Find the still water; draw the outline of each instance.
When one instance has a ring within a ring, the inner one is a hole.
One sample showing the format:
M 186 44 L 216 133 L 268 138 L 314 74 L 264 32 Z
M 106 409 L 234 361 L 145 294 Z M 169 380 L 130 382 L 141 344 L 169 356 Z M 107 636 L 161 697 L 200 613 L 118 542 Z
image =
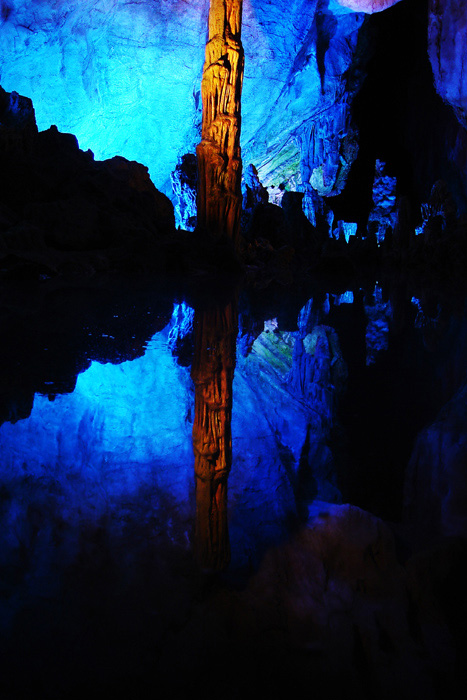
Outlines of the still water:
M 464 299 L 399 283 L 372 283 L 333 290 L 320 285 L 286 295 L 283 290 L 241 291 L 213 303 L 212 295 L 183 297 L 145 287 L 50 290 L 31 298 L 10 298 L 4 315 L 0 442 L 0 616 L 3 696 L 75 697 L 96 688 L 105 697 L 151 694 L 156 683 L 164 697 L 176 697 L 198 683 L 209 690 L 222 683 L 221 697 L 235 697 L 249 686 L 252 673 L 260 688 L 274 688 L 292 676 L 332 689 L 339 684 L 385 694 L 423 691 L 427 697 L 438 697 L 438 678 L 458 678 L 458 642 L 442 604 L 436 602 L 438 637 L 422 622 L 432 609 L 409 610 L 421 576 L 413 555 L 445 538 L 442 560 L 458 562 L 467 530 L 465 461 L 467 428 L 463 385 L 467 374 L 467 319 Z

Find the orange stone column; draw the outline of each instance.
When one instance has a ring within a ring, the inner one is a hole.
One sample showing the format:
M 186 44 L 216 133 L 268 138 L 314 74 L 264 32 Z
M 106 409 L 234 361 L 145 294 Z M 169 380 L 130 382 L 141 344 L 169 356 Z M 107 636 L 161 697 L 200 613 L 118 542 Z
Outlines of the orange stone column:
M 227 480 L 232 461 L 231 417 L 232 411 L 232 386 L 236 357 L 236 340 L 238 324 L 236 301 L 223 306 L 217 306 L 201 311 L 195 310 L 194 325 L 194 355 L 191 373 L 195 386 L 195 414 L 193 428 L 193 445 L 195 457 L 196 497 L 195 549 L 198 562 L 206 570 L 221 570 L 226 568 L 230 560 L 230 550 L 227 519 Z
M 242 166 L 240 144 L 241 114 L 241 95 L 244 67 L 244 54 L 241 42 L 242 0 L 211 0 L 209 15 L 209 33 L 205 56 L 201 89 L 202 99 L 202 139 L 197 148 L 198 170 L 198 194 L 197 213 L 199 229 L 215 236 L 228 236 L 236 246 L 239 234 L 242 199 L 241 190 Z

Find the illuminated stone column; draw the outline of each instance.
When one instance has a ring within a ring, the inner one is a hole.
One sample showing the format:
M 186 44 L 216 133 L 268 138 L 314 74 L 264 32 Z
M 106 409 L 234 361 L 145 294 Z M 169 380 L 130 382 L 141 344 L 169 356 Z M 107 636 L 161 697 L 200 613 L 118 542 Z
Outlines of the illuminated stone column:
M 201 311 L 195 311 L 194 324 L 194 357 L 192 367 L 192 377 L 195 384 L 195 415 L 193 429 L 193 445 L 195 457 L 196 492 L 196 512 L 195 545 L 197 559 L 203 568 L 211 570 L 222 570 L 229 564 L 230 550 L 227 520 L 227 480 L 232 460 L 231 418 L 232 408 L 232 385 L 236 358 L 237 312 L 237 303 L 231 302 L 224 307 L 220 306 Z
M 206 49 L 201 90 L 203 111 L 202 122 L 202 139 L 197 148 L 198 168 L 198 227 L 215 236 L 228 236 L 236 245 L 239 233 L 241 210 L 241 180 L 242 168 L 240 144 L 241 112 L 241 95 L 244 66 L 244 54 L 241 42 L 242 0 L 211 0 L 209 16 L 209 35 Z

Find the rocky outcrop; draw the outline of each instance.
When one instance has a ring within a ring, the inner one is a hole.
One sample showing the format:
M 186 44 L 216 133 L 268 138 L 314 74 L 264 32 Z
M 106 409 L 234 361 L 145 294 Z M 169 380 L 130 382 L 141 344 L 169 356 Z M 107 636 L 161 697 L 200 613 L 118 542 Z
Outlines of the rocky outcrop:
M 377 12 L 380 12 L 391 7 L 402 0 L 336 0 L 339 4 L 356 12 L 364 12 L 370 14 Z
M 422 205 L 422 225 L 419 232 L 424 235 L 428 245 L 434 246 L 446 235 L 452 234 L 455 228 L 457 219 L 457 210 L 451 194 L 448 189 L 445 182 L 440 180 L 434 184 L 430 194 L 430 200 Z
M 304 191 L 307 215 L 313 224 L 324 212 L 310 191 L 336 200 L 345 190 L 355 163 L 362 157 L 362 132 L 366 129 L 356 118 L 355 98 L 374 63 L 370 94 L 365 97 L 365 110 L 370 110 L 370 128 L 386 134 L 369 159 L 371 171 L 375 158 L 396 161 L 410 183 L 400 185 L 424 202 L 434 182 L 443 177 L 465 209 L 465 121 L 465 14 L 458 0 L 411 0 L 395 3 L 391 0 L 278 0 L 272 4 L 252 0 L 244 7 L 242 32 L 246 69 L 243 90 L 242 154 L 246 162 L 254 165 L 264 186 Z M 166 0 L 162 5 L 146 0 L 130 4 L 121 0 L 98 0 L 91 6 L 84 0 L 7 1 L 2 16 L 0 59 L 3 86 L 34 98 L 40 130 L 57 123 L 59 130 L 76 134 L 80 144 L 106 159 L 117 154 L 146 164 L 157 187 L 172 197 L 170 178 L 181 155 L 195 151 L 201 120 L 201 79 L 208 4 L 203 0 Z M 457 114 L 457 132 L 426 94 L 433 81 L 416 57 L 427 58 L 426 4 L 429 8 L 429 55 L 438 92 Z M 370 196 L 372 172 L 355 174 L 361 190 L 349 194 L 350 204 Z M 384 65 L 371 59 L 371 35 L 378 22 L 381 32 L 376 41 L 385 57 Z M 338 212 L 336 220 L 356 222 L 356 216 Z M 190 227 L 188 213 L 180 216 L 180 225 Z M 412 123 L 404 128 L 398 118 Z M 414 103 L 406 105 L 408 95 Z M 393 82 L 402 88 L 394 91 Z
M 262 184 L 259 179 L 257 170 L 253 164 L 249 164 L 243 171 L 242 184 L 242 193 L 243 197 L 242 206 L 242 231 L 245 232 L 257 205 L 262 204 L 267 204 L 269 200 L 268 190 Z
M 386 166 L 384 162 L 377 160 L 375 166 L 375 173 L 372 196 L 373 202 L 373 207 L 370 213 L 368 221 L 368 233 L 376 236 L 378 243 L 383 242 L 387 233 L 390 234 L 394 231 L 397 219 L 397 212 L 396 193 L 397 179 L 387 173 Z
M 48 0 L 38 3 L 34 0 L 10 0 L 2 4 L 0 49 L 1 83 L 8 91 L 15 90 L 32 98 L 36 108 L 40 131 L 55 123 L 61 131 L 75 133 L 84 150 L 91 148 L 99 160 L 119 155 L 148 165 L 154 184 L 166 194 L 170 194 L 170 174 L 175 168 L 178 156 L 193 151 L 199 138 L 200 104 L 200 84 L 206 33 L 207 4 L 202 0 L 185 3 L 175 0 L 158 3 L 148 0 L 129 3 L 123 0 L 98 0 L 90 6 L 88 0 Z
M 350 169 L 358 153 L 358 133 L 352 126 L 350 110 L 348 102 L 342 101 L 332 105 L 325 111 L 309 122 L 300 133 L 302 158 L 301 163 L 303 184 L 311 184 L 312 188 L 322 197 L 333 196 L 341 193 L 346 183 Z
M 245 138 L 244 150 L 257 168 L 265 186 L 285 182 L 291 190 L 310 185 L 322 195 L 336 195 L 343 189 L 351 166 L 358 152 L 358 140 L 350 109 L 353 96 L 358 88 L 358 79 L 352 86 L 348 80 L 349 70 L 356 59 L 358 39 L 364 20 L 364 15 L 350 13 L 335 2 L 325 3 L 320 0 L 310 8 L 308 4 L 296 29 L 290 24 L 292 36 L 287 37 L 285 25 L 278 30 L 284 34 L 285 51 L 278 46 L 271 50 L 282 75 L 282 66 L 288 70 L 287 79 L 276 83 L 266 72 L 269 55 L 264 64 L 258 68 L 271 97 L 275 97 L 275 106 L 271 109 L 266 124 L 259 121 L 252 138 Z M 276 10 L 269 7 L 254 12 L 265 29 L 270 22 L 281 23 L 275 16 Z M 245 116 L 249 113 L 250 88 L 258 90 L 249 80 L 248 61 L 244 90 L 245 98 Z M 301 46 L 294 55 L 290 49 L 298 41 Z M 254 40 L 260 48 L 264 39 L 259 34 Z M 259 110 L 257 106 L 252 113 L 254 119 Z M 284 117 L 286 113 L 287 129 L 284 130 Z M 244 23 L 248 26 L 248 12 Z M 245 46 L 248 37 L 245 31 Z
M 467 128 L 467 85 L 465 77 L 467 69 L 467 15 L 464 4 L 456 0 L 429 0 L 428 49 L 437 91 L 440 95 L 454 110 L 459 121 Z
M 173 207 L 169 199 L 155 188 L 149 177 L 147 167 L 118 156 L 103 162 L 95 161 L 92 152 L 81 151 L 74 135 L 60 133 L 55 126 L 38 133 L 34 118 L 34 111 L 30 100 L 2 91 L 0 96 L 3 108 L 0 115 L 0 161 L 2 171 L 6 176 L 0 195 L 0 247 L 1 269 L 12 274 L 53 275 L 68 272 L 91 274 L 97 271 L 143 264 L 159 257 L 159 267 L 164 264 L 162 252 L 156 250 L 161 241 L 175 232 Z
M 176 169 L 171 173 L 172 191 L 172 198 L 174 202 L 174 206 L 176 226 L 188 231 L 193 231 L 196 226 L 197 207 L 196 202 L 198 178 L 198 172 L 196 155 L 189 153 L 182 156 L 177 164 Z
M 29 98 L 19 95 L 14 91 L 8 94 L 0 85 L 0 121 L 1 149 L 7 151 L 28 146 L 37 134 L 37 128 L 34 109 L 32 102 Z

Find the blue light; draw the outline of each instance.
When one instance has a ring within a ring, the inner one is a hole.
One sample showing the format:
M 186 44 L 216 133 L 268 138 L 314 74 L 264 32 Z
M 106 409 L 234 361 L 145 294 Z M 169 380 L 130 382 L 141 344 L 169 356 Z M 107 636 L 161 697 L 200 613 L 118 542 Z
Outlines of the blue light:
M 44 396 L 36 395 L 30 418 L 13 424 L 4 424 L 0 429 L 0 445 L 2 457 L 2 480 L 29 479 L 49 489 L 58 489 L 64 494 L 63 505 L 68 514 L 83 507 L 92 509 L 94 518 L 106 508 L 109 500 L 125 497 L 146 485 L 169 490 L 173 499 L 181 503 L 186 499 L 191 487 L 192 473 L 191 424 L 186 412 L 193 399 L 189 371 L 178 366 L 164 340 L 155 335 L 144 357 L 117 365 L 92 362 L 88 370 L 78 376 L 75 391 L 71 394 L 57 396 L 53 402 Z
M 335 232 L 335 236 L 338 240 L 342 236 L 344 236 L 346 243 L 349 243 L 351 237 L 356 236 L 358 226 L 357 223 L 342 221 L 338 221 L 337 226 Z
M 83 151 L 91 149 L 99 160 L 119 155 L 145 164 L 156 187 L 171 197 L 171 176 L 182 154 L 193 153 L 200 138 L 201 110 L 200 90 L 207 28 L 207 0 L 179 0 L 120 2 L 113 0 L 7 0 L 2 18 L 0 37 L 1 86 L 9 92 L 15 90 L 33 100 L 40 131 L 55 123 L 60 131 L 75 134 Z M 291 136 L 325 110 L 333 110 L 334 118 L 323 122 L 323 139 L 329 141 L 346 129 L 347 102 L 342 97 L 346 74 L 352 63 L 364 15 L 350 12 L 336 0 L 320 3 L 304 13 L 301 2 L 289 4 L 287 23 L 281 3 L 244 2 L 243 43 L 246 55 L 243 94 L 242 150 L 245 164 L 255 163 L 265 187 L 288 181 L 295 189 L 300 180 L 300 158 L 303 166 L 310 159 L 303 141 L 301 148 Z M 317 23 L 326 18 L 327 32 L 318 52 L 311 42 Z M 310 165 L 322 170 L 326 159 L 317 153 Z M 348 164 L 331 163 L 344 171 Z M 335 155 L 342 159 L 342 149 Z M 320 13 L 319 4 L 327 9 Z
M 170 173 L 175 168 L 179 154 L 193 150 L 198 140 L 194 87 L 199 85 L 204 55 L 205 28 L 199 7 L 179 3 L 167 9 L 154 2 L 118 3 L 102 0 L 90 4 L 81 0 L 71 3 L 25 1 L 17 3 L 1 27 L 0 58 L 2 87 L 9 92 L 14 90 L 33 99 L 39 130 L 45 130 L 55 123 L 60 131 L 75 133 L 83 150 L 91 149 L 98 160 L 120 155 L 147 165 L 156 187 L 171 195 Z
M 374 364 L 378 360 L 378 355 L 388 349 L 389 339 L 389 324 L 392 318 L 392 309 L 390 303 L 383 301 L 382 288 L 376 283 L 370 304 L 365 306 L 365 313 L 367 318 L 366 337 L 366 366 Z
M 376 159 L 375 174 L 373 189 L 373 200 L 375 207 L 379 208 L 388 212 L 392 211 L 396 203 L 396 198 L 397 178 L 386 174 L 386 164 L 382 161 Z
M 120 537 L 126 527 L 136 527 L 136 522 L 154 523 L 154 536 L 167 537 L 178 547 L 190 550 L 194 517 L 194 460 L 191 435 L 194 393 L 189 367 L 180 366 L 169 344 L 169 334 L 175 328 L 189 330 L 193 310 L 184 303 L 175 305 L 171 323 L 148 342 L 144 357 L 119 364 L 92 362 L 88 369 L 78 376 L 74 393 L 57 396 L 52 402 L 44 395 L 36 395 L 30 418 L 0 426 L 0 487 L 3 500 L 0 512 L 0 553 L 12 562 L 23 543 L 34 553 L 37 545 L 31 518 L 40 518 L 43 551 L 37 551 L 34 573 L 56 566 L 55 556 L 65 563 L 76 556 L 82 531 L 105 522 L 110 537 Z M 290 379 L 298 333 L 282 332 L 275 321 L 275 330 L 262 332 L 245 358 L 238 353 L 233 388 L 234 403 L 232 417 L 233 462 L 230 475 L 228 504 L 233 561 L 241 565 L 284 536 L 297 512 L 298 474 L 306 468 L 317 498 L 336 502 L 341 497 L 334 483 L 331 452 L 327 443 L 333 418 L 333 387 L 329 382 L 337 366 L 333 359 L 338 339 L 325 327 L 310 328 L 302 344 L 302 359 L 314 367 L 300 393 Z
M 338 306 L 342 304 L 353 304 L 354 300 L 354 295 L 352 291 L 348 291 L 340 295 L 333 295 L 333 300 L 335 305 Z
M 179 304 L 175 304 L 174 309 L 170 323 L 170 330 L 168 338 L 168 342 L 171 347 L 175 347 L 179 341 L 184 339 L 188 335 L 192 333 L 193 329 L 194 309 L 186 304 L 186 302 L 182 302 Z

